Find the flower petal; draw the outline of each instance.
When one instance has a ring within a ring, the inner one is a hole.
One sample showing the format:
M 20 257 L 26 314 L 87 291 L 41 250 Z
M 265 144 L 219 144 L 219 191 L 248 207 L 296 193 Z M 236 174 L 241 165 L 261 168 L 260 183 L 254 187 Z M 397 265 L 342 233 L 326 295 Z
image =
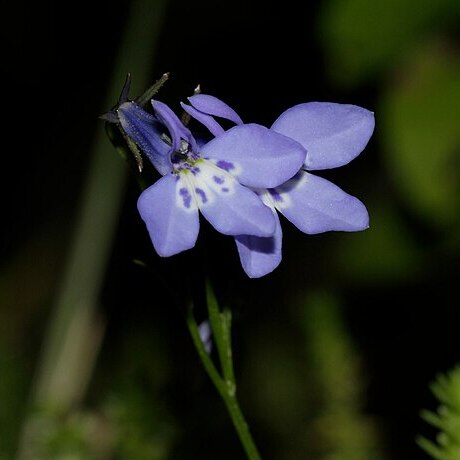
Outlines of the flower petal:
M 215 229 L 224 234 L 231 235 L 239 235 L 243 234 L 259 236 L 272 236 L 275 229 L 275 222 L 271 211 L 261 200 L 256 193 L 238 183 L 236 179 L 225 171 L 217 167 L 211 162 L 205 160 L 200 163 L 200 172 L 194 177 L 194 188 L 195 199 L 202 214 L 211 224 Z
M 266 275 L 274 270 L 280 263 L 282 259 L 282 231 L 279 219 L 275 210 L 272 210 L 276 224 L 275 232 L 273 236 L 269 237 L 260 237 L 245 235 L 236 236 L 235 240 L 243 269 L 250 278 L 258 278 Z
M 243 122 L 237 113 L 229 106 L 225 103 L 219 99 L 213 96 L 204 94 L 197 94 L 188 98 L 193 107 L 202 112 L 209 115 L 212 115 L 224 118 L 234 122 L 236 125 L 243 124 Z
M 274 190 L 269 191 L 276 207 L 283 215 L 302 231 L 308 234 L 314 234 L 329 231 L 360 231 L 369 227 L 369 218 L 367 210 L 363 203 L 356 198 L 348 194 L 332 183 L 322 178 L 301 170 L 296 177 Z
M 183 103 L 181 103 L 182 108 L 191 116 L 197 120 L 202 124 L 215 136 L 222 135 L 225 131 L 217 121 L 210 115 L 204 113 L 198 110 L 193 107 Z
M 170 147 L 160 138 L 164 132 L 164 128 L 160 122 L 153 116 L 145 111 L 133 102 L 127 102 L 120 105 L 117 111 L 119 121 L 123 130 L 139 147 L 146 155 L 160 174 L 164 175 L 172 170 L 172 166 L 170 156 Z
M 156 100 L 152 100 L 152 106 L 158 119 L 166 126 L 171 136 L 172 144 L 171 149 L 171 153 L 180 150 L 181 144 L 181 138 L 191 144 L 193 150 L 197 151 L 197 145 L 189 129 L 185 127 L 181 121 L 177 116 L 167 105 L 160 101 Z
M 299 143 L 283 135 L 279 134 L 260 125 L 254 124 L 247 124 L 234 127 L 212 140 L 202 147 L 202 156 L 214 160 L 218 166 L 225 169 L 235 176 L 242 184 L 257 188 L 272 188 L 285 182 L 296 174 L 304 162 L 306 151 Z
M 168 174 L 146 189 L 140 196 L 138 200 L 138 210 L 147 227 L 151 239 L 157 253 L 164 258 L 191 248 L 195 245 L 199 230 L 199 215 L 196 205 L 187 193 L 187 187 L 177 175 Z
M 308 152 L 305 162 L 306 168 L 310 170 L 328 169 L 338 167 L 346 164 L 360 154 L 367 144 L 374 130 L 375 122 L 373 113 L 358 106 L 334 103 L 312 102 L 294 106 L 286 111 L 274 122 L 272 129 L 299 142 Z

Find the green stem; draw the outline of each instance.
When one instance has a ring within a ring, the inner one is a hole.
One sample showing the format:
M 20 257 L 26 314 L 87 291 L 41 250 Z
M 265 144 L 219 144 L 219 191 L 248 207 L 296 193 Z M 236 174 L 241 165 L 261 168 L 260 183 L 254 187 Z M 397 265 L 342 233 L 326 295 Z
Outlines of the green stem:
M 249 460 L 262 460 L 250 432 L 249 427 L 240 408 L 236 395 L 234 380 L 230 380 L 231 385 L 228 384 L 229 379 L 224 380 L 219 373 L 210 357 L 206 351 L 200 336 L 198 327 L 193 312 L 193 307 L 191 304 L 187 310 L 187 314 L 186 319 L 188 328 L 200 359 L 208 375 L 219 393 L 225 404 L 243 447 Z M 218 338 L 214 336 L 215 342 L 220 344 L 229 343 L 226 339 L 222 340 L 222 335 Z M 231 358 L 231 352 L 226 354 L 227 359 Z M 231 375 L 233 379 L 233 367 L 231 367 L 232 371 Z M 216 329 L 222 331 L 222 326 Z M 222 314 L 217 310 L 218 315 Z M 217 332 L 213 329 L 214 335 Z
M 231 345 L 231 335 L 230 331 L 231 327 L 231 312 L 227 309 L 222 312 L 221 313 L 212 288 L 208 280 L 206 284 L 206 297 L 209 319 L 219 357 L 224 378 L 228 386 L 235 392 L 236 385 L 233 367 L 233 361 Z
M 227 392 L 228 398 L 223 398 L 235 428 L 249 460 L 261 460 L 261 458 L 251 434 L 247 423 L 241 410 L 235 394 L 231 395 Z
M 188 328 L 192 338 L 192 340 L 198 353 L 200 359 L 207 373 L 211 379 L 216 388 L 222 397 L 226 394 L 226 390 L 225 385 L 221 378 L 210 357 L 205 349 L 199 333 L 199 329 L 193 314 L 193 306 L 190 305 L 187 309 L 187 314 L 186 319 Z

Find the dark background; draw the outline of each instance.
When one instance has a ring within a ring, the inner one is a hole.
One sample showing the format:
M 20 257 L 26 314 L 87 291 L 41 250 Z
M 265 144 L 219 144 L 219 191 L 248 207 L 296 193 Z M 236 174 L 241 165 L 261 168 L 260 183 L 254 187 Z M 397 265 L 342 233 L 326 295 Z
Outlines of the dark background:
M 371 229 L 355 234 L 302 235 L 285 220 L 283 262 L 275 272 L 260 280 L 249 280 L 241 269 L 232 239 L 213 232 L 204 222 L 199 241 L 206 256 L 193 250 L 168 260 L 156 257 L 135 207 L 139 191 L 135 173 L 130 172 L 120 205 L 120 213 L 99 293 L 97 312 L 106 325 L 83 396 L 59 414 L 59 421 L 40 439 L 51 439 L 40 458 L 57 458 L 67 451 L 81 458 L 162 459 L 227 459 L 244 457 L 221 402 L 201 368 L 178 309 L 161 279 L 178 291 L 187 273 L 204 264 L 212 277 L 219 298 L 233 309 L 235 362 L 241 402 L 264 459 L 427 459 L 414 440 L 418 433 L 434 438 L 434 431 L 418 417 L 421 408 L 437 408 L 428 386 L 438 372 L 445 372 L 459 362 L 459 319 L 458 304 L 460 180 L 458 109 L 460 104 L 459 13 L 458 2 L 329 0 L 306 2 L 227 2 L 169 0 L 163 12 L 151 1 L 151 15 L 138 27 L 160 27 L 146 75 L 131 77 L 153 83 L 164 71 L 172 74 L 158 97 L 176 110 L 199 82 L 203 91 L 223 99 L 246 120 L 269 126 L 282 111 L 297 103 L 317 100 L 357 104 L 376 112 L 376 131 L 364 153 L 348 166 L 321 174 L 365 202 L 371 217 Z M 59 290 L 68 266 L 85 183 L 93 161 L 95 140 L 105 126 L 97 117 L 106 110 L 107 89 L 112 83 L 131 3 L 101 1 L 43 5 L 32 3 L 8 4 L 2 22 L 4 97 L 0 292 L 0 458 L 15 458 L 23 427 L 33 408 L 32 390 Z

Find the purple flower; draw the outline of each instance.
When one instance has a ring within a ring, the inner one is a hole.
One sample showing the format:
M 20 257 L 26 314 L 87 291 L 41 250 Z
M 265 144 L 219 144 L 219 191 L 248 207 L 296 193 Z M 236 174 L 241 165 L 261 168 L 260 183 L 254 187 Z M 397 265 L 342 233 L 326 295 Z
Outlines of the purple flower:
M 242 266 L 249 277 L 261 277 L 273 271 L 281 262 L 282 232 L 276 210 L 282 214 L 300 230 L 307 234 L 314 234 L 330 231 L 360 231 L 369 227 L 369 218 L 367 210 L 361 201 L 345 192 L 331 182 L 310 173 L 309 171 L 335 168 L 346 164 L 360 154 L 367 144 L 374 130 L 374 116 L 372 112 L 357 106 L 332 103 L 311 102 L 294 106 L 283 113 L 270 128 L 274 131 L 288 136 L 297 141 L 307 149 L 307 154 L 303 168 L 290 180 L 277 187 L 257 191 L 263 202 L 271 209 L 276 221 L 276 228 L 273 236 L 265 238 L 249 235 L 242 235 L 235 238 Z
M 133 102 L 122 103 L 117 110 L 118 119 L 124 132 L 140 147 L 163 177 L 143 192 L 138 201 L 138 210 L 148 229 L 153 244 L 159 256 L 170 256 L 194 247 L 199 231 L 199 211 L 217 231 L 229 235 L 248 235 L 266 238 L 274 234 L 276 223 L 273 213 L 260 199 L 254 189 L 277 187 L 295 175 L 305 160 L 306 151 L 298 142 L 284 135 L 255 124 L 243 124 L 234 111 L 224 103 L 210 96 L 202 96 L 199 100 L 209 105 L 207 114 L 199 112 L 200 107 L 184 106 L 216 136 L 213 140 L 200 146 L 190 131 L 179 119 L 169 107 L 158 101 L 152 101 L 154 115 L 149 114 Z M 225 132 L 213 118 L 213 114 L 236 122 L 236 126 Z
M 277 211 L 281 213 L 300 230 L 307 234 L 314 234 L 330 231 L 358 231 L 368 228 L 369 218 L 365 206 L 356 198 L 348 194 L 332 183 L 320 177 L 313 175 L 309 171 L 335 168 L 346 164 L 360 154 L 367 144 L 374 130 L 374 117 L 372 112 L 357 106 L 332 103 L 311 102 L 294 106 L 283 113 L 270 128 L 299 142 L 307 151 L 305 162 L 297 174 L 286 182 L 276 187 L 253 188 L 271 213 L 276 223 L 274 234 L 268 237 L 261 237 L 257 235 L 237 235 L 235 239 L 243 268 L 250 278 L 262 277 L 274 270 L 282 260 L 282 231 Z M 194 108 L 190 113 L 197 118 L 214 115 L 218 115 L 209 96 L 197 95 L 189 98 Z M 218 133 L 221 128 L 213 125 L 210 131 Z

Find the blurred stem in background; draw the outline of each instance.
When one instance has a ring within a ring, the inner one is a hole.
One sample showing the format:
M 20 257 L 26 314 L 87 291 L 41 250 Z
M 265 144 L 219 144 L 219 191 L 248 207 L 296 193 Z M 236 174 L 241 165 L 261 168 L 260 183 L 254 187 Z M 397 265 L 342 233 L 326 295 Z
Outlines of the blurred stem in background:
M 103 125 L 101 121 L 94 144 L 90 169 L 88 175 L 66 268 L 62 278 L 62 283 L 50 321 L 50 326 L 44 341 L 42 356 L 37 368 L 36 380 L 33 385 L 30 417 L 25 422 L 18 452 L 18 459 L 23 460 L 29 459 L 52 458 L 50 454 L 42 451 L 43 445 L 50 433 L 42 431 L 51 426 L 43 416 L 65 417 L 81 403 L 90 379 L 104 333 L 104 320 L 97 311 L 98 304 L 117 225 L 126 179 L 126 165 L 115 156 L 113 148 L 107 139 L 103 129 Z M 146 87 L 152 79 L 150 73 L 166 0 L 132 0 L 130 4 L 130 10 L 109 86 L 103 110 L 109 109 L 118 98 L 120 88 L 128 72 L 134 75 L 134 93 Z
M 382 460 L 386 459 L 377 421 L 364 413 L 365 399 L 365 392 L 362 364 L 345 322 L 340 297 L 330 292 L 312 291 L 308 295 L 305 305 L 303 321 L 307 351 L 311 367 L 311 379 L 316 385 L 315 397 L 316 413 L 308 427 L 308 445 L 312 458 L 326 460 Z

